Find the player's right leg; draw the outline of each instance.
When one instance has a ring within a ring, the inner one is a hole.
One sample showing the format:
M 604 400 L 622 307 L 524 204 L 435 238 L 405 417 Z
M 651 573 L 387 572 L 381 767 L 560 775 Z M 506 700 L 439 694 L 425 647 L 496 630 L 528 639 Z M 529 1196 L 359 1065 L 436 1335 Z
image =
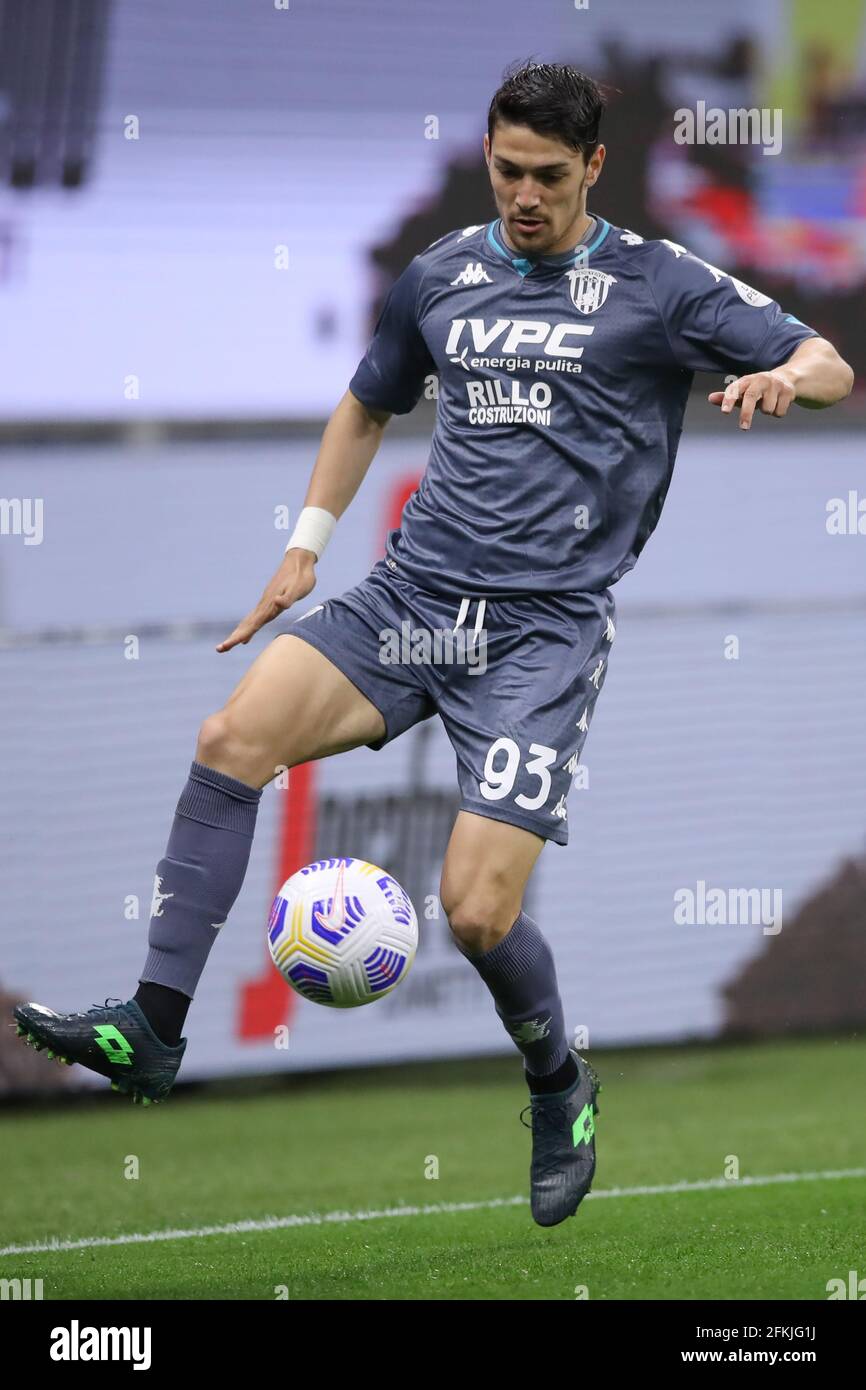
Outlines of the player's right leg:
M 290 634 L 280 634 L 255 660 L 222 709 L 203 720 L 187 784 L 180 795 L 165 854 L 157 865 L 148 938 L 149 950 L 135 998 L 64 1016 L 37 1004 L 22 1004 L 14 1010 L 19 1033 L 40 1050 L 65 1062 L 78 1062 L 110 1078 L 114 1087 L 145 1103 L 165 1099 L 174 1081 L 187 1043 L 179 1034 L 209 952 L 241 889 L 251 849 L 261 791 L 282 769 L 383 738 L 386 724 L 377 707 L 316 647 Z
M 373 742 L 385 734 L 384 716 L 322 652 L 293 634 L 284 633 L 263 650 L 233 691 L 222 710 L 206 719 L 201 726 L 195 758 L 217 771 L 260 789 L 269 783 L 282 765 L 289 767 Z

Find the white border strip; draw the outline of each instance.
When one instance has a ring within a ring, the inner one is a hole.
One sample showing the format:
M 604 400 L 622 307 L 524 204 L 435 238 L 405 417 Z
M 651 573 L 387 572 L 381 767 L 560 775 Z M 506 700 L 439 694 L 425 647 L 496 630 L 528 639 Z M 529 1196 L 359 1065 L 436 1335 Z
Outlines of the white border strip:
M 345 1211 L 254 1219 L 218 1225 L 127 1234 L 111 1237 L 87 1237 L 74 1240 L 56 1239 L 25 1245 L 14 1245 L 0 1248 L 0 1257 L 42 1253 L 58 1253 L 90 1248 L 119 1246 L 325 1225 L 478 1211 L 527 1205 L 529 1200 L 525 1195 L 482 1201 L 406 1206 L 349 1212 Z M 808 1182 L 866 1177 L 866 1168 L 847 1169 L 755 1176 L 736 1179 L 715 1178 L 690 1182 L 686 1181 L 663 1185 L 605 1189 L 589 1193 L 588 1199 L 662 1195 L 750 1187 L 760 1187 L 785 1183 Z

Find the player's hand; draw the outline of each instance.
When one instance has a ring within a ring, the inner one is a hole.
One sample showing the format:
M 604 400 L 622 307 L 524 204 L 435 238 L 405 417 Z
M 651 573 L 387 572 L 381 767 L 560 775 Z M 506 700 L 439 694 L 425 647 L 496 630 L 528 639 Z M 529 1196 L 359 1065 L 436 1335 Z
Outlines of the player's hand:
M 316 557 L 313 552 L 296 548 L 289 551 L 279 569 L 266 588 L 258 604 L 236 627 L 229 637 L 216 647 L 216 652 L 225 652 L 239 644 L 246 644 L 258 630 L 311 592 L 316 583 L 315 570 Z
M 740 428 L 749 429 L 756 407 L 764 414 L 780 418 L 784 416 L 796 397 L 796 389 L 790 373 L 783 366 L 772 370 L 743 376 L 730 383 L 725 390 L 709 393 L 708 402 L 720 406 L 723 413 L 730 413 L 736 405 L 740 410 Z

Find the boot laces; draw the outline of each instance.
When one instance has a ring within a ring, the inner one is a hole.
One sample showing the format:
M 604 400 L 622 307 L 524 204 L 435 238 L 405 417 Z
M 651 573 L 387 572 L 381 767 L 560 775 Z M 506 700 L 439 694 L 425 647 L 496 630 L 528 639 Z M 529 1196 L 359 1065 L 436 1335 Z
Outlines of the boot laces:
M 520 1120 L 524 1127 L 531 1130 L 535 1128 L 540 1132 L 545 1128 L 550 1128 L 556 1131 L 560 1129 L 567 1116 L 567 1105 L 562 1101 L 555 1103 L 536 1107 L 534 1111 L 530 1102 L 520 1113 Z M 533 1121 L 528 1123 L 522 1118 L 529 1112 L 533 1114 Z
M 95 1014 L 103 1013 L 105 1009 L 115 1006 L 121 1006 L 124 1001 L 120 999 L 107 998 L 102 1005 L 94 1005 L 89 1010 L 80 1012 L 74 1015 L 74 1017 L 87 1018 Z

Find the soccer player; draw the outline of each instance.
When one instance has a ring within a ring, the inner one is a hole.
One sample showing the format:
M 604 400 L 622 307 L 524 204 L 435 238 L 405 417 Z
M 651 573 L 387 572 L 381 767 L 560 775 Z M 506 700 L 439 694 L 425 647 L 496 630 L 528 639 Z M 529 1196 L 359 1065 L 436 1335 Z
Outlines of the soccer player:
M 792 404 L 823 408 L 849 395 L 854 375 L 832 346 L 764 295 L 670 241 L 649 241 L 587 210 L 587 196 L 602 174 L 606 151 L 598 139 L 604 99 L 594 81 L 567 65 L 529 64 L 510 75 L 491 100 L 484 150 L 498 217 L 445 235 L 410 262 L 389 293 L 367 351 L 326 426 L 301 515 L 283 560 L 257 605 L 216 649 L 226 653 L 314 590 L 317 561 L 373 460 L 390 416 L 411 411 L 431 377 L 439 376 L 438 412 L 427 469 L 379 561 L 359 585 L 303 613 L 257 657 L 221 710 L 205 718 L 155 881 L 147 956 L 134 999 L 64 1016 L 31 1003 L 14 1010 L 20 1029 L 37 1045 L 100 1072 L 137 1099 L 160 1100 L 169 1093 L 187 1044 L 180 1031 L 208 954 L 242 887 L 262 790 L 279 770 L 364 744 L 377 749 L 437 711 L 456 752 L 461 803 L 442 869 L 441 901 L 457 945 L 490 990 L 495 1010 L 523 1057 L 532 1127 L 531 1208 L 535 1222 L 550 1227 L 575 1212 L 594 1177 L 598 1077 L 569 1042 L 552 952 L 540 927 L 521 909 L 527 882 L 545 842 L 567 843 L 567 793 L 607 669 L 616 629 L 612 585 L 632 567 L 657 522 L 668 490 L 694 371 L 734 377 L 707 400 L 748 430 L 757 412 L 783 418 Z M 467 633 L 464 663 L 401 664 L 379 660 L 382 630 L 401 632 L 406 621 L 412 631 Z M 483 641 L 486 660 L 469 662 Z

